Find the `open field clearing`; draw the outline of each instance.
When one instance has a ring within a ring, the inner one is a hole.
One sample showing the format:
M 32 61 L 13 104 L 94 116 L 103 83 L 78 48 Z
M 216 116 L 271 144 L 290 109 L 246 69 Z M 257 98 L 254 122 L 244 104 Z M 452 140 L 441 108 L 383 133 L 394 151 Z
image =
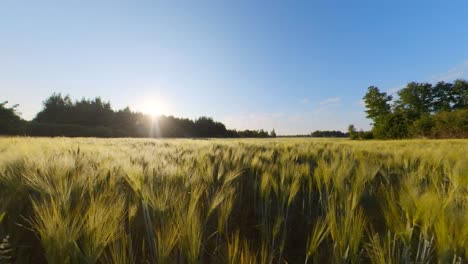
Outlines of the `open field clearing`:
M 467 263 L 468 253 L 468 140 L 446 140 L 358 141 L 323 139 L 246 139 L 242 140 L 136 139 L 0 138 L 0 240 L 0 263 L 271 263 Z

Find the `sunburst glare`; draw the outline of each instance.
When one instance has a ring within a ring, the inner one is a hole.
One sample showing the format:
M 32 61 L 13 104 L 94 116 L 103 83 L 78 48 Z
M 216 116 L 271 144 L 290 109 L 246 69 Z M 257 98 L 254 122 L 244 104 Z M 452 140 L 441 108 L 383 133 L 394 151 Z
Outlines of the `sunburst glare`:
M 163 101 L 159 99 L 151 99 L 142 104 L 142 108 L 141 108 L 143 113 L 151 116 L 154 118 L 167 114 L 167 108 Z

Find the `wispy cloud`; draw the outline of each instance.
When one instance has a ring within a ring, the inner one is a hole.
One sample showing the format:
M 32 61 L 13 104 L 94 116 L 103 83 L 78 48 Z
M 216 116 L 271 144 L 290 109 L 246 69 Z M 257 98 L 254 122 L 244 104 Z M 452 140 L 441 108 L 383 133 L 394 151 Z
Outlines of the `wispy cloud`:
M 361 99 L 355 103 L 357 104 L 356 105 L 361 107 L 365 107 L 365 101 L 362 99 Z
M 446 82 L 450 81 L 454 81 L 455 79 L 464 78 L 468 77 L 468 60 L 466 60 L 466 61 L 443 73 L 432 76 L 431 81 L 433 82 L 446 81 Z
M 401 84 L 401 85 L 396 86 L 386 90 L 386 93 L 389 95 L 395 95 L 398 91 L 402 89 L 406 86 L 405 84 Z
M 468 78 L 468 60 L 460 64 L 445 72 L 434 75 L 427 80 L 425 81 L 428 81 L 432 83 L 435 83 L 441 81 L 449 82 L 461 78 Z M 390 95 L 396 95 L 397 92 L 407 86 L 405 85 L 407 84 L 402 84 L 393 87 L 386 90 L 386 93 Z
M 336 105 L 340 103 L 341 99 L 340 97 L 336 97 L 332 98 L 329 98 L 324 100 L 318 103 L 321 105 Z
M 302 104 L 308 104 L 310 102 L 309 98 L 302 98 L 298 101 Z
M 362 99 L 355 101 L 353 110 L 343 113 L 332 106 L 338 106 L 344 102 L 341 97 L 333 97 L 324 99 L 321 101 L 315 101 L 305 97 L 296 99 L 298 103 L 310 106 L 306 112 L 285 113 L 281 112 L 274 113 L 270 112 L 256 113 L 240 113 L 222 118 L 221 121 L 226 124 L 228 128 L 242 129 L 265 129 L 269 130 L 274 128 L 279 135 L 298 134 L 308 134 L 315 130 L 340 130 L 345 131 L 347 126 L 351 123 L 357 127 L 366 130 L 370 129 L 370 120 L 366 119 L 363 111 L 365 107 L 365 103 Z M 468 78 L 468 61 L 463 63 L 442 74 L 435 75 L 432 79 L 426 80 L 431 82 L 444 81 L 452 81 L 458 78 Z M 406 86 L 406 84 L 396 85 L 384 91 L 389 95 L 393 95 L 395 100 L 397 96 L 397 92 Z

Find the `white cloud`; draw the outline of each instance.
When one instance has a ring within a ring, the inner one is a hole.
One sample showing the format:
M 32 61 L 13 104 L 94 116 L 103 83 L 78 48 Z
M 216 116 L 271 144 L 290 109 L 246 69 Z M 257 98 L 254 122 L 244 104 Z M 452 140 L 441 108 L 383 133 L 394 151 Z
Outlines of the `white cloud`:
M 229 128 L 234 128 L 239 130 L 250 129 L 265 129 L 269 131 L 274 128 L 279 135 L 308 134 L 315 130 L 337 130 L 346 131 L 347 127 L 350 123 L 354 124 L 358 129 L 368 130 L 371 128 L 370 124 L 370 120 L 366 119 L 363 111 L 365 106 L 364 100 L 359 100 L 354 103 L 356 109 L 349 112 L 343 113 L 339 111 L 332 111 L 331 106 L 339 106 L 342 102 L 342 97 L 333 97 L 322 100 L 315 104 L 317 107 L 306 112 L 286 113 L 273 113 L 269 112 L 259 113 L 247 113 L 228 116 L 221 120 Z M 468 60 L 444 73 L 433 76 L 430 82 L 447 81 L 452 81 L 458 78 L 468 78 Z M 397 92 L 406 86 L 406 84 L 401 84 L 385 90 L 389 95 L 396 97 Z M 310 98 L 297 98 L 299 103 L 306 105 L 311 104 Z
M 443 73 L 432 76 L 431 81 L 434 82 L 444 81 L 447 82 L 453 81 L 460 78 L 467 78 L 468 76 L 468 60 L 461 64 Z
M 458 65 L 447 71 L 446 72 L 434 75 L 429 79 L 429 82 L 435 83 L 441 81 L 450 82 L 460 78 L 468 78 L 468 60 L 463 63 Z M 406 87 L 406 84 L 400 84 L 402 85 L 398 85 L 386 90 L 386 93 L 390 95 L 396 95 L 398 91 Z
M 324 100 L 318 103 L 321 105 L 336 105 L 340 103 L 341 99 L 340 97 L 336 97 L 332 98 L 329 98 Z
M 357 104 L 356 105 L 361 107 L 365 107 L 365 101 L 362 99 L 361 99 L 355 103 Z

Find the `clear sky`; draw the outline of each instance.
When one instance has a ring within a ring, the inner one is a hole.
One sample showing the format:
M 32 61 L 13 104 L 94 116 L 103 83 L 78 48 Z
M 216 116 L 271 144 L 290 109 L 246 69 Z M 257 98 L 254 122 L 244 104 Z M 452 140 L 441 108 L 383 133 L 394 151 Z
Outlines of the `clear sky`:
M 42 101 L 54 92 L 69 94 L 73 99 L 101 97 L 111 102 L 115 110 L 129 105 L 131 109 L 145 111 L 155 102 L 162 113 L 191 118 L 206 115 L 225 123 L 228 128 L 245 129 L 275 129 L 280 134 L 308 133 L 317 129 L 344 129 L 352 122 L 359 128 L 368 129 L 370 121 L 365 119 L 361 99 L 369 85 L 375 85 L 383 90 L 392 92 L 410 81 L 431 82 L 468 77 L 468 1 L 331 1 L 252 1 L 117 1 L 40 1 L 2 0 L 0 4 L 0 100 L 20 105 L 19 110 L 25 119 L 32 119 L 41 108 Z

